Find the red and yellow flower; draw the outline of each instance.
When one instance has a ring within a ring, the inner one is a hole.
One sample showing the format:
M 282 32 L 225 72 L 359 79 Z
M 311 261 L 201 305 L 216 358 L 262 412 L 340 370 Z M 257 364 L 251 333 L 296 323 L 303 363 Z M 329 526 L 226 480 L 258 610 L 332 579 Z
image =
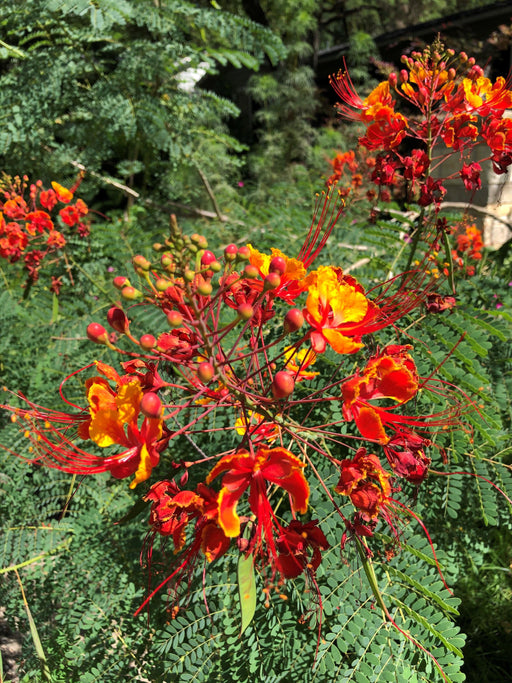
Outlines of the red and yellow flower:
M 207 477 L 206 481 L 207 485 L 220 474 L 225 472 L 218 501 L 219 511 L 219 524 L 228 538 L 240 536 L 240 518 L 237 512 L 237 505 L 242 495 L 249 489 L 248 501 L 250 509 L 256 517 L 268 542 L 272 537 L 272 512 L 267 496 L 267 484 L 273 484 L 290 493 L 292 511 L 302 513 L 307 511 L 309 496 L 309 486 L 302 471 L 306 464 L 283 447 L 271 448 L 260 446 L 253 454 L 244 449 L 222 457 Z

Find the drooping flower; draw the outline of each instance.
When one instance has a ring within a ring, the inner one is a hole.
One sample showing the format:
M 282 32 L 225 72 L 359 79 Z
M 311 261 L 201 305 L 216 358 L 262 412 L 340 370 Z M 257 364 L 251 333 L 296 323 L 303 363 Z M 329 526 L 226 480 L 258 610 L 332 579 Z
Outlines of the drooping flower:
M 207 477 L 207 485 L 223 472 L 222 486 L 219 496 L 219 524 L 229 538 L 240 536 L 240 519 L 237 512 L 237 505 L 244 492 L 249 489 L 248 501 L 250 509 L 257 518 L 268 543 L 272 539 L 272 514 L 266 491 L 268 483 L 274 484 L 288 492 L 291 498 L 291 507 L 294 512 L 306 513 L 309 496 L 309 486 L 302 471 L 306 464 L 283 447 L 271 448 L 259 446 L 254 454 L 243 449 L 221 458 Z
M 411 346 L 388 346 L 370 359 L 362 374 L 358 374 L 342 384 L 343 414 L 347 421 L 354 420 L 362 436 L 385 445 L 391 439 L 384 428 L 388 425 L 402 418 L 393 414 L 391 408 L 380 407 L 369 402 L 380 399 L 391 399 L 399 406 L 404 404 L 416 395 L 418 391 L 418 377 L 415 364 L 409 353 Z
M 360 448 L 352 459 L 345 459 L 340 464 L 340 479 L 334 490 L 338 493 L 349 496 L 353 505 L 361 514 L 362 520 L 369 521 L 375 519 L 388 504 L 392 490 L 389 480 L 390 476 L 383 468 L 377 456 L 373 454 L 368 454 L 365 448 Z
M 217 520 L 218 516 L 217 493 L 213 491 L 200 482 L 195 491 L 181 490 L 174 481 L 163 480 L 154 484 L 143 499 L 152 502 L 149 522 L 154 532 L 172 538 L 175 554 L 180 552 L 185 548 L 187 526 L 195 520 L 195 526 L 193 531 L 194 537 L 186 552 L 192 557 L 201 549 L 209 563 L 219 557 L 227 551 L 230 541 L 219 526 Z
M 294 519 L 288 526 L 281 529 L 281 533 L 277 539 L 278 556 L 276 562 L 277 567 L 281 575 L 285 578 L 295 578 L 304 572 L 315 573 L 321 561 L 321 551 L 328 549 L 330 546 L 323 532 L 318 526 L 318 519 L 303 523 Z

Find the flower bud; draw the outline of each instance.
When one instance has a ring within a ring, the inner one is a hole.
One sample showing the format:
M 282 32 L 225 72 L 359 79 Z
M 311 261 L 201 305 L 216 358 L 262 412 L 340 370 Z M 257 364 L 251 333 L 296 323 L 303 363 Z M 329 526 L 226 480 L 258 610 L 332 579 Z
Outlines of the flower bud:
M 194 271 L 190 269 L 186 269 L 183 274 L 183 276 L 186 281 L 191 282 L 194 280 L 195 276 L 195 271 Z
M 208 361 L 204 361 L 198 365 L 197 372 L 198 377 L 203 384 L 208 384 L 212 379 L 214 375 L 214 368 L 212 364 Z
M 138 290 L 131 286 L 126 286 L 121 290 L 121 294 L 123 298 L 130 301 L 134 300 L 143 296 L 142 292 Z
M 113 280 L 113 284 L 116 289 L 121 290 L 126 286 L 130 286 L 130 283 L 128 278 L 124 276 L 116 276 Z
M 251 264 L 247 264 L 244 268 L 243 272 L 243 276 L 246 278 L 250 279 L 254 279 L 258 277 L 259 276 L 259 272 L 257 268 Z
M 132 258 L 132 263 L 136 271 L 139 272 L 139 271 L 146 272 L 150 269 L 151 265 L 149 261 L 145 257 L 141 255 L 137 255 Z
M 395 72 L 391 72 L 388 77 L 388 81 L 391 88 L 395 88 L 398 80 L 397 75 Z
M 162 414 L 163 408 L 161 400 L 157 394 L 153 392 L 148 392 L 143 395 L 140 404 L 140 411 L 145 417 L 150 418 L 160 418 Z
M 254 309 L 249 303 L 243 303 L 238 306 L 237 311 L 238 315 L 242 320 L 247 321 L 253 317 L 254 313 Z
M 271 272 L 264 278 L 263 291 L 275 290 L 279 287 L 281 283 L 281 279 L 277 272 Z
M 235 260 L 237 256 L 238 252 L 238 247 L 234 244 L 230 244 L 226 246 L 224 250 L 224 254 L 225 260 L 230 262 Z
M 208 266 L 216 260 L 215 256 L 212 251 L 208 250 L 205 250 L 202 255 L 201 258 L 201 265 L 204 266 Z
M 122 334 L 126 333 L 129 329 L 129 321 L 126 315 L 122 309 L 118 307 L 113 307 L 108 310 L 107 316 L 107 320 L 109 324 L 113 329 Z
M 108 341 L 108 335 L 105 329 L 101 324 L 93 322 L 88 325 L 86 332 L 87 336 L 89 340 L 95 343 L 102 344 L 106 344 Z
M 248 261 L 250 258 L 250 252 L 251 254 L 249 247 L 245 246 L 243 246 L 238 249 L 237 258 L 237 260 Z
M 167 320 L 168 322 L 171 327 L 176 328 L 181 326 L 183 322 L 183 317 L 181 313 L 177 311 L 173 310 L 174 311 L 170 311 L 167 315 Z
M 303 326 L 304 322 L 304 316 L 301 310 L 295 308 L 289 310 L 286 314 L 284 320 L 283 326 L 286 334 L 292 333 L 298 330 Z
M 269 273 L 276 273 L 281 276 L 286 270 L 286 261 L 283 257 L 275 256 L 270 262 L 269 269 Z
M 408 71 L 404 69 L 403 68 L 400 72 L 400 79 L 401 83 L 406 83 L 408 80 L 409 74 L 408 76 Z
M 199 283 L 198 283 L 196 287 L 196 292 L 202 296 L 208 296 L 212 294 L 213 288 L 211 282 L 207 281 L 203 281 Z
M 293 377 L 288 371 L 279 371 L 274 376 L 271 387 L 273 397 L 277 400 L 286 398 L 292 394 L 295 384 Z
M 214 273 L 219 273 L 222 268 L 222 266 L 220 262 L 216 260 L 209 264 L 209 266 L 210 270 Z
M 140 337 L 140 345 L 143 350 L 148 351 L 152 350 L 156 346 L 157 342 L 154 336 L 150 334 L 145 334 Z
M 162 292 L 166 291 L 169 286 L 171 285 L 171 281 L 164 278 L 158 278 L 155 282 L 155 287 L 157 291 Z

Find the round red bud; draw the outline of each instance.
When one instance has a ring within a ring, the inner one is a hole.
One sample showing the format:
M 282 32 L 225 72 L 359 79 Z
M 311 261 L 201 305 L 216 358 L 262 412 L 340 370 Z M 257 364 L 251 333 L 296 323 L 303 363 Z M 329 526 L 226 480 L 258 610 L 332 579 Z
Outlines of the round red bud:
M 201 264 L 204 266 L 208 266 L 216 260 L 215 256 L 212 251 L 208 250 L 205 250 L 202 255 L 201 258 Z
M 252 306 L 248 303 L 243 303 L 238 306 L 237 311 L 238 315 L 242 320 L 247 321 L 252 318 L 254 314 L 254 310 Z
M 208 384 L 212 379 L 214 375 L 214 368 L 212 364 L 208 361 L 204 361 L 198 365 L 197 372 L 198 377 L 203 384 Z
M 88 326 L 86 332 L 87 336 L 89 340 L 95 343 L 102 344 L 106 344 L 108 340 L 108 335 L 105 329 L 101 324 L 92 322 Z
M 163 409 L 161 400 L 157 394 L 153 392 L 148 392 L 143 395 L 140 404 L 140 411 L 145 417 L 150 418 L 160 418 L 162 414 Z
M 258 278 L 259 274 L 259 273 L 258 269 L 254 266 L 250 264 L 248 264 L 244 267 L 243 274 L 244 278 L 253 279 Z
M 239 260 L 248 261 L 250 258 L 251 253 L 249 247 L 245 246 L 243 246 L 238 249 L 237 258 Z
M 238 251 L 238 247 L 234 244 L 230 244 L 225 247 L 224 252 L 224 256 L 226 261 L 234 261 L 237 256 Z
M 301 310 L 296 308 L 293 308 L 288 311 L 285 316 L 283 325 L 285 333 L 289 334 L 297 331 L 303 326 L 304 322 L 304 316 Z
M 131 286 L 126 286 L 121 290 L 121 294 L 124 299 L 129 300 L 134 300 L 143 296 L 141 292 L 133 287 Z
M 281 276 L 286 270 L 286 265 L 287 267 L 286 261 L 283 257 L 279 256 L 274 256 L 270 262 L 269 269 L 269 273 L 276 273 Z
M 388 80 L 390 87 L 395 88 L 398 80 L 396 72 L 391 72 L 388 77 Z
M 128 278 L 124 276 L 116 276 L 113 280 L 113 284 L 116 289 L 121 290 L 126 286 L 130 286 L 130 283 Z
M 147 351 L 149 351 L 155 347 L 157 343 L 157 342 L 154 336 L 150 334 L 145 334 L 140 337 L 140 344 L 141 348 Z
M 180 327 L 181 326 L 183 322 L 183 318 L 182 314 L 177 311 L 170 311 L 167 315 L 167 320 L 170 326 L 174 328 Z
M 294 389 L 295 382 L 291 374 L 286 371 L 279 371 L 274 376 L 271 387 L 273 397 L 277 400 L 286 398 L 291 395 Z
M 281 283 L 281 278 L 278 273 L 274 272 L 270 272 L 264 279 L 263 291 L 273 290 L 279 287 Z
M 107 316 L 107 320 L 110 326 L 119 333 L 123 334 L 128 331 L 129 327 L 129 321 L 126 315 L 122 309 L 118 307 L 113 307 L 108 310 Z

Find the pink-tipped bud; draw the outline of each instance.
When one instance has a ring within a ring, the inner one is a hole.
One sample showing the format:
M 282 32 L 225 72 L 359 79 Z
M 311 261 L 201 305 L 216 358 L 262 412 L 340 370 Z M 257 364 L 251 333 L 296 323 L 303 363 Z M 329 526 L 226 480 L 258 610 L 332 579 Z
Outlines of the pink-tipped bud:
M 161 400 L 157 394 L 153 392 L 148 392 L 143 395 L 140 404 L 140 411 L 145 417 L 150 418 L 157 419 L 161 417 L 163 410 L 163 408 Z
M 396 72 L 391 72 L 388 77 L 388 81 L 391 88 L 395 88 L 397 84 L 398 80 Z
M 301 328 L 304 323 L 304 316 L 301 310 L 294 308 L 289 310 L 285 316 L 283 325 L 285 333 L 287 334 L 295 332 Z
M 254 279 L 259 277 L 259 271 L 256 266 L 250 265 L 252 264 L 247 264 L 244 268 L 243 272 L 243 276 L 246 278 L 250 279 Z
M 248 261 L 250 258 L 251 253 L 249 247 L 245 246 L 243 246 L 238 249 L 237 256 L 237 260 Z
M 201 265 L 204 266 L 208 266 L 216 260 L 215 256 L 212 251 L 208 250 L 205 250 L 202 255 L 201 258 Z
M 278 256 L 274 256 L 270 262 L 269 269 L 269 273 L 277 273 L 278 275 L 282 275 L 285 273 L 287 264 L 285 258 Z
M 116 289 L 121 290 L 126 286 L 130 286 L 130 282 L 128 278 L 124 276 L 116 276 L 113 280 L 113 284 Z
M 131 301 L 139 298 L 143 296 L 142 291 L 138 290 L 131 286 L 126 286 L 121 290 L 121 294 L 124 299 Z
M 141 271 L 145 272 L 149 271 L 151 265 L 149 261 L 145 257 L 141 255 L 137 255 L 132 258 L 132 263 L 136 271 Z
M 275 374 L 272 382 L 271 389 L 273 397 L 277 400 L 284 399 L 290 396 L 294 390 L 295 382 L 291 374 L 286 371 L 280 371 Z
M 183 322 L 183 317 L 181 313 L 177 311 L 170 311 L 167 315 L 167 320 L 169 325 L 174 328 L 177 328 L 181 326 Z
M 139 342 L 142 349 L 146 351 L 149 351 L 155 347 L 157 343 L 157 341 L 153 335 L 149 334 L 141 335 Z
M 401 83 L 405 83 L 408 81 L 409 75 L 407 70 L 403 69 L 400 72 L 400 79 Z
M 213 288 L 211 283 L 207 281 L 203 281 L 203 282 L 198 283 L 196 289 L 197 293 L 201 295 L 202 296 L 208 296 L 212 294 Z
M 226 246 L 224 250 L 224 254 L 225 260 L 231 262 L 235 260 L 237 256 L 238 252 L 238 247 L 234 244 L 230 244 Z
M 126 315 L 122 309 L 118 307 L 113 307 L 108 310 L 107 316 L 107 320 L 110 326 L 119 333 L 123 334 L 129 330 L 129 321 Z
M 280 286 L 281 282 L 281 278 L 278 273 L 274 272 L 270 272 L 264 279 L 263 291 L 275 290 Z
M 476 61 L 474 57 L 472 57 L 468 59 L 468 65 L 470 66 L 474 66 Z
M 105 329 L 101 324 L 93 322 L 88 325 L 86 332 L 88 339 L 93 342 L 99 344 L 106 344 L 108 341 L 108 335 Z
M 453 81 L 455 79 L 456 75 L 456 71 L 453 67 L 448 70 L 448 79 L 449 81 Z
M 208 384 L 212 379 L 214 375 L 214 368 L 212 364 L 208 361 L 204 361 L 198 365 L 197 371 L 197 375 L 200 380 L 204 384 Z
M 243 303 L 238 306 L 237 311 L 238 315 L 242 320 L 247 321 L 253 317 L 254 313 L 254 309 L 249 303 Z

